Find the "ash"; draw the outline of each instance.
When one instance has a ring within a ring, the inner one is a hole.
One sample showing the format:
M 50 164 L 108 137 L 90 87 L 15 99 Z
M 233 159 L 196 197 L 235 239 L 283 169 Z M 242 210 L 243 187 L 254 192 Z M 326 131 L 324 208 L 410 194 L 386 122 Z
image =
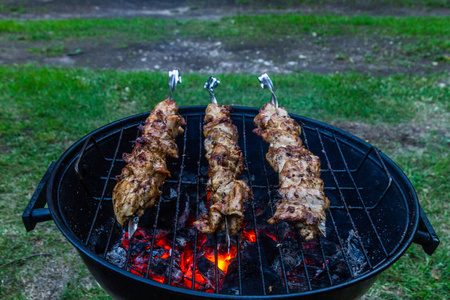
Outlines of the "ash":
M 349 235 L 346 242 L 346 246 L 343 250 L 344 254 L 345 253 L 351 267 L 353 274 L 355 277 L 360 275 L 366 271 L 367 262 L 366 261 L 363 253 L 358 246 L 358 241 L 355 234 L 354 230 L 350 230 Z
M 125 267 L 126 257 L 126 250 L 120 247 L 119 246 L 119 242 L 112 247 L 111 251 L 108 252 L 106 256 L 106 260 L 111 263 L 121 268 Z

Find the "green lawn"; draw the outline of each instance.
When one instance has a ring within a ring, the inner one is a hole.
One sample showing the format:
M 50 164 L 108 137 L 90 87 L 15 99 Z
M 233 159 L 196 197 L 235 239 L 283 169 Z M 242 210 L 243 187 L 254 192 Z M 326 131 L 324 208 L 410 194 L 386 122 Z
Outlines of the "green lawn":
M 450 4 L 445 0 L 284 0 L 272 1 L 250 0 L 236 0 L 235 2 L 239 4 L 253 6 L 261 6 L 261 2 L 265 3 L 267 7 L 279 8 L 294 7 L 303 4 L 346 4 L 379 5 L 390 5 L 394 7 L 412 7 L 417 8 L 426 7 L 431 8 L 450 7 Z
M 277 47 L 281 38 L 301 43 L 305 36 L 352 36 L 358 37 L 362 40 L 369 38 L 375 41 L 395 38 L 399 54 L 395 59 L 400 60 L 407 58 L 413 61 L 423 58 L 439 61 L 443 60 L 448 62 L 448 49 L 450 49 L 450 17 L 375 17 L 369 16 L 305 15 L 285 14 L 280 15 L 240 16 L 223 18 L 219 21 L 187 20 L 155 19 L 151 18 L 111 19 L 84 19 L 28 21 L 8 20 L 0 20 L 0 42 L 14 43 L 28 47 L 29 52 L 46 56 L 53 56 L 67 53 L 67 46 L 81 42 L 94 45 L 108 44 L 114 47 L 123 48 L 136 43 L 172 41 L 185 38 L 196 39 L 210 38 L 223 41 L 225 48 L 234 49 L 243 45 L 256 45 L 260 47 Z M 372 56 L 383 57 L 383 50 L 374 47 Z M 371 56 L 368 60 L 375 60 Z
M 27 65 L 21 66 L 0 66 L 0 215 L 3 224 L 0 228 L 0 299 L 25 299 L 44 286 L 56 297 L 66 299 L 97 299 L 108 297 L 91 277 L 71 246 L 51 222 L 39 224 L 33 232 L 26 233 L 21 221 L 21 215 L 30 197 L 50 162 L 55 160 L 75 141 L 98 127 L 123 117 L 147 111 L 168 95 L 167 73 L 100 71 L 82 69 L 52 68 Z M 308 73 L 272 76 L 280 103 L 294 113 L 333 124 L 353 122 L 362 126 L 371 126 L 374 131 L 384 128 L 400 128 L 407 125 L 421 133 L 414 137 L 415 143 L 404 144 L 400 139 L 387 143 L 382 136 L 369 142 L 378 146 L 404 170 L 416 189 L 422 206 L 441 239 L 441 245 L 432 257 L 427 257 L 418 245 L 413 245 L 402 258 L 383 274 L 366 296 L 370 299 L 424 299 L 445 299 L 450 294 L 449 215 L 449 164 L 450 92 L 449 71 L 425 76 L 401 75 L 380 78 L 362 74 L 317 75 Z M 259 107 L 269 99 L 268 91 L 260 88 L 255 75 L 216 74 L 223 84 L 216 90 L 216 98 L 226 100 L 229 104 Z M 174 97 L 181 106 L 208 104 L 209 97 L 202 87 L 208 76 L 200 74 L 183 75 L 183 83 L 176 89 Z M 50 254 L 20 260 L 34 254 Z

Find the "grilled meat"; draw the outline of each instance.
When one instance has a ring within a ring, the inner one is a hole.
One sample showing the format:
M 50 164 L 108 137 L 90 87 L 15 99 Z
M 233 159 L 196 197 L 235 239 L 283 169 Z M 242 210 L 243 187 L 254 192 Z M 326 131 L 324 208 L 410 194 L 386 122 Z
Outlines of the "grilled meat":
M 167 99 L 157 104 L 146 120 L 144 124 L 139 127 L 141 134 L 136 140 L 136 145 L 131 154 L 123 153 L 123 159 L 127 164 L 122 170 L 121 175 L 117 176 L 117 183 L 114 189 L 112 198 L 114 211 L 117 222 L 123 226 L 134 216 L 142 216 L 147 208 L 154 205 L 161 192 L 161 188 L 164 183 L 166 176 L 170 176 L 170 172 L 167 170 L 166 161 L 167 155 L 178 159 L 178 150 L 175 138 L 184 131 L 185 119 L 178 114 L 178 107 L 175 101 Z
M 244 205 L 250 197 L 253 197 L 251 190 L 246 182 L 238 179 L 245 168 L 243 157 L 238 145 L 238 135 L 236 126 L 232 124 L 230 117 L 231 109 L 229 106 L 220 106 L 215 103 L 210 103 L 206 109 L 205 124 L 203 128 L 203 132 L 205 137 L 204 145 L 206 150 L 206 157 L 209 163 L 208 173 L 209 179 L 207 186 L 209 197 L 213 204 L 210 206 L 208 214 L 203 214 L 201 219 L 197 220 L 194 225 L 199 231 L 209 234 L 216 232 L 216 231 L 225 232 L 225 222 L 224 218 L 228 218 L 229 233 L 231 237 L 240 230 L 244 216 Z
M 264 106 L 253 121 L 257 128 L 253 131 L 271 145 L 265 159 L 279 175 L 279 193 L 282 197 L 276 204 L 276 211 L 273 217 L 267 221 L 271 224 L 280 221 L 293 221 L 307 241 L 313 239 L 319 231 L 325 232 L 326 213 L 331 203 L 324 193 L 324 185 L 320 176 L 321 172 L 320 159 L 304 147 L 300 138 L 301 128 L 296 121 L 290 118 L 286 110 L 269 103 Z

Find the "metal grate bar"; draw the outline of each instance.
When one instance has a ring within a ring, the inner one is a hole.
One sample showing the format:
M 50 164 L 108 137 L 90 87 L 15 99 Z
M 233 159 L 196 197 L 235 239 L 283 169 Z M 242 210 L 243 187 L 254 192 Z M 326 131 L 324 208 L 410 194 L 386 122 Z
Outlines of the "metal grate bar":
M 89 242 L 91 236 L 96 222 L 98 217 L 99 212 L 102 206 L 103 199 L 105 195 L 107 188 L 109 180 L 106 180 L 104 185 L 103 188 L 101 197 L 99 202 L 98 203 L 94 217 L 87 237 L 85 242 L 85 246 L 87 246 Z M 114 152 L 114 157 L 112 161 L 111 162 L 108 172 L 108 178 L 111 177 L 112 170 L 114 166 L 114 161 L 118 153 L 119 148 L 122 140 L 123 132 L 123 127 L 120 132 L 120 133 L 117 145 Z
M 268 184 L 270 185 L 253 185 L 253 189 L 255 189 L 266 190 L 267 188 L 274 189 L 278 188 L 278 185 L 272 185 Z M 197 182 L 192 181 L 188 181 L 182 180 L 181 182 L 183 186 L 184 185 L 196 186 Z M 179 180 L 171 180 L 167 179 L 166 178 L 165 183 L 179 183 Z M 355 188 L 353 187 L 342 187 L 339 189 L 344 190 L 355 190 Z M 323 189 L 328 190 L 337 190 L 337 188 L 335 187 L 326 187 Z M 112 200 L 112 198 L 110 197 L 104 197 L 104 200 Z M 100 177 L 101 180 L 106 180 L 109 178 L 105 177 Z M 116 178 L 114 177 L 109 177 L 110 180 L 116 180 Z M 98 200 L 101 198 L 99 197 L 92 197 L 96 200 Z M 364 188 L 359 187 L 356 189 L 360 190 L 364 190 Z M 359 208 L 362 209 L 364 208 Z
M 375 146 L 370 146 L 368 150 L 364 152 L 362 150 L 358 149 L 352 144 L 340 138 L 337 138 L 334 133 L 322 132 L 322 135 L 335 139 L 346 145 L 351 147 L 361 153 L 363 157 L 358 165 L 356 169 L 352 169 L 348 168 L 343 170 L 337 169 L 331 170 L 335 173 L 346 173 L 350 170 L 350 173 L 354 173 L 359 172 L 362 167 L 367 159 L 369 159 L 371 152 L 374 152 L 378 159 L 382 168 L 387 176 L 389 180 L 388 184 L 386 188 L 383 192 L 376 204 L 367 208 L 368 211 L 372 210 L 376 208 L 392 186 L 393 180 L 384 162 L 381 158 L 379 152 L 380 152 Z M 315 127 L 306 126 L 302 126 L 302 128 L 306 128 L 311 131 L 319 131 L 319 129 Z M 358 210 L 363 210 L 363 207 L 358 207 L 352 206 L 351 209 Z M 332 171 L 327 169 L 323 170 L 322 168 L 322 173 L 328 172 Z M 338 206 L 331 208 L 341 209 L 344 207 Z M 347 189 L 344 187 L 340 187 L 341 190 Z M 304 132 L 302 129 L 302 133 Z
M 371 269 L 372 269 L 372 265 L 368 257 L 368 255 L 361 239 L 355 224 L 348 208 L 348 206 L 343 195 L 341 190 L 340 189 L 338 180 L 335 175 L 332 168 L 331 163 L 326 150 L 320 133 L 318 129 L 316 131 L 324 154 L 328 165 L 331 171 L 331 174 L 338 190 L 341 199 L 345 207 L 346 212 L 354 231 L 362 250 L 370 268 Z
M 339 143 L 335 136 L 335 142 L 337 146 L 342 159 L 344 163 L 345 167 L 356 190 L 359 199 L 369 220 L 372 227 L 381 246 L 384 252 L 386 257 L 388 257 L 388 254 L 383 242 L 382 241 L 374 223 L 363 200 L 361 195 L 357 188 L 357 185 L 351 173 L 348 168 L 348 166 Z M 389 178 L 391 178 L 390 175 Z
M 202 155 L 203 146 L 202 131 L 202 122 L 199 122 L 199 137 L 200 135 L 198 151 L 199 153 L 198 160 L 198 164 L 196 184 L 196 220 L 200 219 L 199 218 L 200 186 L 201 167 Z M 198 230 L 195 230 L 194 244 L 193 255 L 193 272 L 192 285 L 191 289 L 195 289 L 196 266 L 197 257 L 198 239 Z M 200 118 L 201 121 L 204 118 L 203 115 Z
M 262 285 L 263 295 L 266 295 L 265 280 L 264 281 L 263 265 L 262 261 L 261 248 L 259 239 L 259 235 L 257 227 L 256 216 L 254 200 L 254 198 L 251 202 L 252 213 L 253 219 L 253 223 L 255 234 L 257 246 L 258 254 L 258 259 L 261 277 L 261 281 Z M 245 116 L 243 116 L 242 119 L 243 129 L 244 151 L 244 157 L 245 163 L 248 169 L 250 168 L 248 163 L 247 148 L 246 126 L 245 123 Z M 249 184 L 251 189 L 253 188 L 251 176 L 248 177 Z
M 267 193 L 269 197 L 270 209 L 273 216 L 275 212 L 269 183 L 268 174 L 266 166 L 264 159 L 263 143 L 261 140 L 260 144 L 260 148 L 263 162 L 262 161 L 263 168 L 263 172 L 265 176 L 267 187 Z M 283 277 L 286 290 L 286 293 L 289 294 L 289 289 L 287 277 L 285 267 L 282 249 L 282 245 L 281 247 L 278 247 L 278 249 L 280 257 L 280 262 L 282 270 Z M 279 228 L 278 223 L 275 223 L 276 234 L 276 238 L 279 243 L 281 241 L 279 232 Z
M 341 238 L 340 239 L 339 231 L 332 213 L 332 212 L 331 208 L 329 211 L 329 215 L 331 219 L 335 233 L 336 236 L 338 240 L 340 246 L 339 249 L 344 258 L 346 264 L 350 274 L 352 278 L 355 278 L 354 273 L 350 265 L 347 255 L 346 254 L 344 250 L 343 252 L 344 246 L 344 245 Z
M 114 222 L 109 233 L 108 238 L 106 245 L 105 250 L 103 254 L 103 258 L 105 259 L 107 255 L 111 242 L 111 240 L 114 230 L 115 230 L 116 222 Z
M 383 161 L 380 156 L 379 151 L 375 146 L 371 146 L 365 153 L 363 158 L 356 169 L 352 170 L 348 168 L 348 165 L 346 165 L 346 170 L 343 170 L 350 175 L 353 173 L 359 172 L 363 165 L 365 161 L 369 158 L 371 153 L 374 152 L 377 157 L 380 164 L 388 179 L 388 183 L 385 189 L 380 196 L 378 200 L 374 205 L 366 207 L 358 207 L 352 206 L 352 209 L 361 210 L 366 210 L 370 211 L 378 207 L 382 200 L 390 189 L 392 185 L 393 180 Z M 343 143 L 345 142 L 340 139 L 338 139 L 335 135 L 331 136 L 335 139 L 336 143 L 340 149 L 338 142 Z M 345 159 L 344 158 L 343 154 L 340 155 Z
M 241 295 L 242 295 L 242 280 L 241 263 L 241 257 L 240 242 L 239 244 L 240 238 L 240 231 L 237 235 L 236 240 L 237 253 L 238 263 L 238 267 L 239 289 L 238 294 Z
M 151 274 L 151 265 L 153 261 L 153 251 L 157 234 L 156 232 L 157 230 L 159 216 L 161 203 L 161 197 L 162 199 L 161 195 L 158 200 L 157 208 L 154 225 L 153 224 L 152 238 L 150 248 L 149 257 L 145 278 L 148 278 L 150 272 Z
M 129 270 L 128 266 L 132 250 L 132 248 L 134 240 L 134 234 L 130 241 L 128 245 L 128 248 L 126 252 L 126 258 L 125 263 L 123 267 L 123 269 L 128 271 Z M 130 269 L 134 269 L 136 271 L 133 266 L 130 266 Z
M 218 258 L 218 245 L 217 236 L 217 232 L 215 232 L 214 235 L 214 246 L 215 244 L 214 250 L 215 262 L 214 260 L 215 268 L 215 293 L 219 293 L 219 277 Z
M 386 166 L 380 156 L 378 149 L 377 149 L 374 147 L 372 147 L 374 150 L 377 157 L 381 164 L 383 169 L 388 177 L 388 185 L 378 200 L 376 204 L 372 206 L 367 208 L 369 210 L 375 209 L 381 202 L 383 198 L 384 198 L 391 187 L 393 182 L 393 179 L 388 171 Z
M 299 246 L 302 262 L 304 268 L 305 274 L 305 276 L 307 280 L 308 285 L 308 289 L 311 291 L 312 290 L 311 281 L 310 277 L 309 276 L 308 269 L 306 263 L 303 246 L 303 244 L 301 241 L 301 235 L 298 228 L 295 228 L 296 238 L 296 240 Z
M 346 170 L 338 169 L 334 169 L 333 172 L 336 173 L 346 173 Z M 321 173 L 327 173 L 331 171 L 328 169 L 323 169 L 322 168 Z M 356 170 L 351 170 L 351 172 L 356 172 Z
M 301 128 L 301 135 L 303 135 L 303 139 L 302 139 L 304 144 L 305 144 L 307 149 L 310 149 L 306 133 L 305 128 L 306 127 L 302 124 L 300 124 Z M 322 172 L 324 171 L 323 169 Z
M 343 250 L 343 243 L 340 237 L 338 229 L 333 216 L 332 213 L 332 209 L 336 208 L 337 209 L 341 209 L 341 207 L 336 206 L 332 206 L 330 205 L 329 215 L 331 218 L 334 229 L 340 245 L 340 250 L 345 260 L 347 266 L 352 277 L 354 279 L 354 275 L 349 262 L 347 256 Z M 304 137 L 306 146 L 309 150 L 309 147 L 305 130 L 303 130 L 303 125 L 302 128 L 302 133 Z M 330 169 L 327 170 L 331 172 L 335 171 L 330 168 Z M 322 147 L 325 154 L 325 151 L 322 143 Z M 346 209 L 346 206 L 342 206 L 343 209 Z M 336 187 L 336 189 L 341 189 L 340 187 Z M 334 174 L 332 173 L 333 177 L 335 178 Z M 342 195 L 341 193 L 341 197 L 342 199 Z M 327 268 L 328 270 L 328 265 Z
M 355 170 L 355 172 L 358 172 L 362 167 L 365 161 L 369 158 L 370 154 L 373 150 L 373 152 L 378 152 L 376 148 L 373 146 L 371 146 L 365 154 L 358 166 Z M 385 171 L 386 172 L 388 173 L 386 168 Z
M 337 169 L 332 170 L 336 173 L 345 173 L 348 171 L 339 169 Z M 197 184 L 193 181 L 184 181 L 181 183 L 186 184 L 194 185 Z M 173 183 L 178 183 L 178 180 L 172 180 L 168 179 L 164 182 Z M 321 172 L 324 173 L 330 172 L 330 170 L 326 169 L 322 169 Z M 123 159 L 115 159 L 115 162 L 124 162 Z M 110 158 L 104 158 L 105 161 L 111 161 L 114 159 Z M 254 185 L 256 186 L 254 187 L 261 188 L 265 188 L 265 186 Z M 105 180 L 108 178 L 103 176 L 99 179 Z M 353 173 L 356 172 L 353 170 L 349 170 Z M 115 177 L 110 177 L 113 178 Z
M 179 176 L 179 181 L 177 189 L 176 211 L 175 216 L 174 228 L 172 244 L 171 259 L 170 258 L 169 273 L 168 284 L 171 285 L 173 267 L 174 255 L 175 251 L 175 247 L 177 232 L 179 212 L 179 205 L 181 192 L 182 176 L 185 167 L 186 145 L 188 128 L 187 123 L 188 125 L 188 116 L 186 115 L 184 116 L 186 123 L 183 139 L 183 152 L 181 160 L 181 164 Z
M 81 171 L 79 167 L 80 162 L 86 152 L 87 146 L 91 141 L 93 145 L 94 145 L 96 149 L 98 154 L 102 157 L 102 159 L 106 161 L 111 161 L 106 158 L 105 157 L 102 151 L 97 142 L 93 136 L 94 135 L 90 135 L 86 140 L 84 144 L 83 145 L 74 167 L 76 173 L 84 189 L 91 198 L 93 197 L 92 193 L 89 189 L 85 181 Z
M 328 264 L 321 241 L 321 237 L 320 235 L 317 239 L 317 242 L 321 251 L 322 256 L 324 265 L 326 269 L 330 284 L 331 285 L 333 285 L 333 281 L 331 276 Z
M 359 152 L 364 155 L 364 156 L 361 161 L 355 169 L 351 169 L 349 170 L 353 173 L 358 172 L 362 166 L 369 156 L 372 148 L 376 148 L 372 146 L 367 153 L 363 151 L 354 147 L 355 146 L 351 144 L 346 141 L 339 139 L 343 143 L 351 147 Z M 322 131 L 322 135 L 327 137 L 332 138 L 336 135 L 335 134 L 330 132 Z M 302 129 L 304 128 L 314 132 L 318 130 L 318 128 L 305 125 L 302 125 Z M 336 173 L 344 173 L 348 172 L 346 170 L 338 169 L 334 169 L 333 172 Z M 330 170 L 322 170 L 322 172 L 330 172 Z M 302 130 L 302 134 L 304 131 Z

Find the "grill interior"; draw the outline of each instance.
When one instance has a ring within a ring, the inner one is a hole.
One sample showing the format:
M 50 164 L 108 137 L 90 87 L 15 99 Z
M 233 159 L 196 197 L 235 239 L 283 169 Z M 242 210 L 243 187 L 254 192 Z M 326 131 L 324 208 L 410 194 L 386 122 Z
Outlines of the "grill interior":
M 131 152 L 138 133 L 137 126 L 143 122 L 148 114 L 143 114 L 114 126 L 87 140 L 79 154 L 66 164 L 57 191 L 57 205 L 63 220 L 79 242 L 98 257 L 134 274 L 148 279 L 149 283 L 155 280 L 175 287 L 222 294 L 249 295 L 292 294 L 322 289 L 350 282 L 376 269 L 392 257 L 404 239 L 410 222 L 409 203 L 400 185 L 391 174 L 378 150 L 362 142 L 356 142 L 327 125 L 292 115 L 302 126 L 302 139 L 306 147 L 321 159 L 325 192 L 332 204 L 327 215 L 327 235 L 307 243 L 290 223 L 281 222 L 271 226 L 265 221 L 273 215 L 277 199 L 278 177 L 264 158 L 269 146 L 259 137 L 252 133 L 255 110 L 236 108 L 231 117 L 239 132 L 239 142 L 248 169 L 240 178 L 248 181 L 255 198 L 247 204 L 243 231 L 231 238 L 234 258 L 230 258 L 227 272 L 221 271 L 220 258 L 227 251 L 224 234 L 218 234 L 207 236 L 195 230 L 191 225 L 205 209 L 206 198 L 207 162 L 204 156 L 202 128 L 204 107 L 180 109 L 187 123 L 185 133 L 177 139 L 180 156 L 178 160 L 168 158 L 168 168 L 172 175 L 166 182 L 158 205 L 148 210 L 138 223 L 145 238 L 138 236 L 123 248 L 124 230 L 115 222 L 111 199 L 112 191 L 116 183 L 116 178 L 125 164 L 121 158 L 123 152 Z M 179 269 L 189 255 L 191 273 L 180 278 Z M 163 251 L 159 241 L 164 236 L 166 257 L 155 255 L 153 251 Z M 110 257 L 119 247 L 121 259 Z M 148 260 L 141 263 L 142 268 L 136 268 L 136 260 Z M 206 283 L 198 280 L 198 273 L 207 278 Z M 205 250 L 212 258 L 205 262 Z

